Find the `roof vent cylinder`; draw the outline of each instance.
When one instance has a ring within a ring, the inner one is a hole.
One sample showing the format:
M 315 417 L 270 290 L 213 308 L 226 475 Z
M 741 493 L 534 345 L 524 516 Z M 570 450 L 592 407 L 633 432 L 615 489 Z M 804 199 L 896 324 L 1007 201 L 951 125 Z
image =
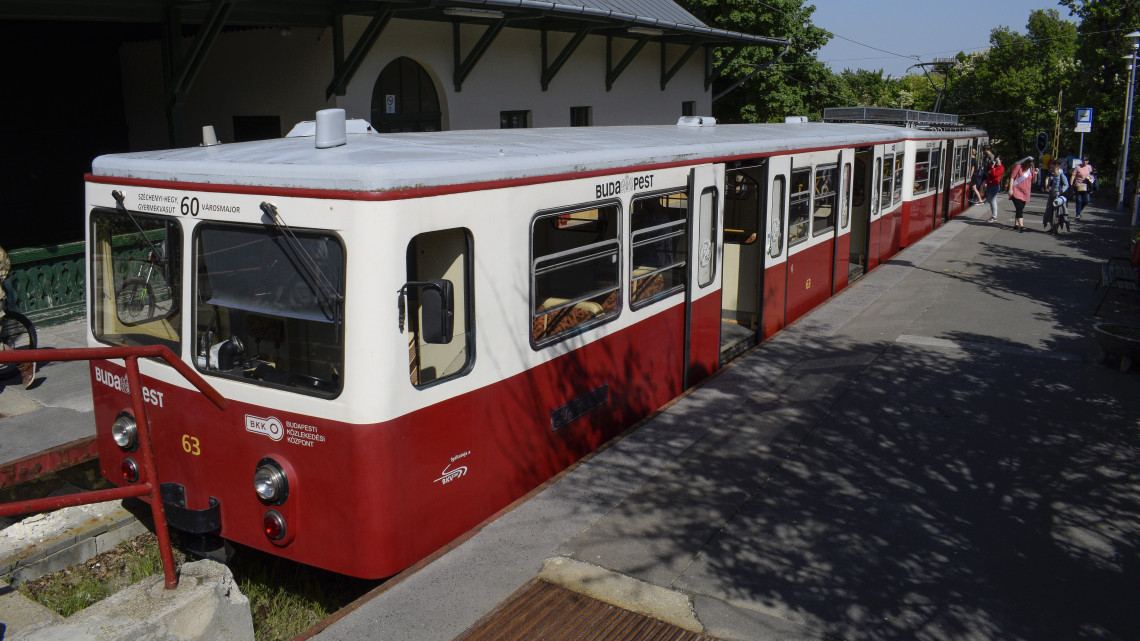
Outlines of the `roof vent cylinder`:
M 316 112 L 316 122 L 315 145 L 317 149 L 325 149 L 345 145 L 347 141 L 346 126 L 346 117 L 344 109 L 337 108 L 321 110 Z

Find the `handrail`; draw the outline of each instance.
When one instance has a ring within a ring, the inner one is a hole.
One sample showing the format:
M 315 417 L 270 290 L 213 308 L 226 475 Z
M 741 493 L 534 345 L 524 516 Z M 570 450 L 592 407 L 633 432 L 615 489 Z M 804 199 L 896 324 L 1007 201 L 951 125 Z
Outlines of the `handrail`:
M 141 482 L 125 487 L 79 493 L 62 496 L 0 504 L 0 517 L 14 516 L 106 501 L 145 496 L 149 499 L 164 570 L 165 589 L 177 589 L 178 581 L 174 568 L 173 553 L 163 505 L 145 403 L 138 391 L 142 388 L 138 365 L 138 357 L 154 357 L 163 359 L 184 377 L 220 410 L 225 410 L 230 403 L 196 372 L 181 360 L 167 346 L 155 345 L 151 346 L 17 350 L 0 351 L 0 363 L 91 360 L 96 359 L 124 359 L 126 366 L 131 400 L 138 432 L 139 450 L 142 456 Z

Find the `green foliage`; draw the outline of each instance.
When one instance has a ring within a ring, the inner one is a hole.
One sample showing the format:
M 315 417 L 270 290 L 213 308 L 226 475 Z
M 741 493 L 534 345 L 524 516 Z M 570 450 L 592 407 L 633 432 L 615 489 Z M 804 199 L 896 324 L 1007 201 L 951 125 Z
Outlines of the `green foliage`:
M 1023 34 L 1003 26 L 991 31 L 989 50 L 959 57 L 959 62 L 951 72 L 951 89 L 946 96 L 946 111 L 962 115 L 964 121 L 980 126 L 990 132 L 999 154 L 1012 158 L 1036 154 L 1034 143 L 1036 132 L 1047 131 L 1052 141 L 1060 114 L 1063 131 L 1073 129 L 1071 80 L 1075 77 L 1076 25 L 1062 18 L 1056 9 L 1031 11 L 1027 21 L 1027 33 Z M 1060 142 L 1062 150 L 1068 149 L 1072 139 L 1066 135 Z M 1061 112 L 1058 111 L 1058 97 L 1062 97 Z
M 1072 78 L 1074 99 L 1070 104 L 1074 107 L 1091 107 L 1095 110 L 1092 132 L 1086 135 L 1085 148 L 1102 179 L 1113 180 L 1118 166 L 1125 118 L 1124 107 L 1128 78 L 1127 62 L 1122 59 L 1132 51 L 1125 34 L 1140 29 L 1140 3 L 1135 0 L 1061 0 L 1059 4 L 1069 9 L 1071 15 L 1079 20 L 1076 50 L 1077 69 Z M 1130 175 L 1136 176 L 1140 158 L 1140 127 L 1134 112 L 1129 161 Z M 1066 109 L 1068 118 L 1072 122 L 1072 109 Z
M 785 115 L 814 115 L 817 119 L 823 107 L 832 105 L 836 100 L 829 95 L 840 89 L 837 79 L 817 58 L 815 53 L 829 38 L 826 32 L 810 24 L 815 7 L 798 0 L 680 0 L 679 4 L 707 25 L 722 29 L 790 40 L 790 48 L 777 63 L 761 72 L 714 104 L 714 114 L 723 122 L 752 122 L 781 121 Z M 714 95 L 755 70 L 755 66 L 768 63 L 783 51 L 783 46 L 748 47 L 726 65 L 722 78 L 713 87 Z M 731 48 L 719 48 L 714 51 L 713 68 L 720 68 L 732 56 Z

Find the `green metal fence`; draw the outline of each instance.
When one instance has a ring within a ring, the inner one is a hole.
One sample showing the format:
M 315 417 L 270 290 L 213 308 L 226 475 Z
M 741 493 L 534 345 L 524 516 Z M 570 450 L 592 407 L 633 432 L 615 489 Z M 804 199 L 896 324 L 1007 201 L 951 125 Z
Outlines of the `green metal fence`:
M 65 244 L 44 247 L 11 249 L 8 253 L 12 265 L 9 277 L 3 284 L 7 294 L 7 304 L 10 308 L 25 314 L 37 325 L 52 325 L 83 317 L 85 306 L 86 278 L 84 266 L 84 241 Z

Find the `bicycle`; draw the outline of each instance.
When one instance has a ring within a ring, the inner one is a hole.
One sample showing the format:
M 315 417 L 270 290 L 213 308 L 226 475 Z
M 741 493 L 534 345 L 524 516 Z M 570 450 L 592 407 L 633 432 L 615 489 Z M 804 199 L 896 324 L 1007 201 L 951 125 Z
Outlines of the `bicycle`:
M 0 308 L 0 350 L 37 349 L 37 335 L 34 326 L 28 318 L 21 313 Z M 32 384 L 35 378 L 36 366 L 35 362 L 24 362 L 22 363 L 0 363 L 0 380 L 6 379 L 14 373 L 19 372 L 25 389 Z
M 150 283 L 156 264 L 162 264 L 162 260 L 155 260 L 153 252 L 149 252 L 145 260 L 140 261 L 138 273 L 134 276 L 128 276 L 120 283 L 116 297 L 118 315 L 124 322 L 135 323 L 154 318 L 156 300 L 153 288 Z M 143 276 L 144 266 L 148 272 Z

